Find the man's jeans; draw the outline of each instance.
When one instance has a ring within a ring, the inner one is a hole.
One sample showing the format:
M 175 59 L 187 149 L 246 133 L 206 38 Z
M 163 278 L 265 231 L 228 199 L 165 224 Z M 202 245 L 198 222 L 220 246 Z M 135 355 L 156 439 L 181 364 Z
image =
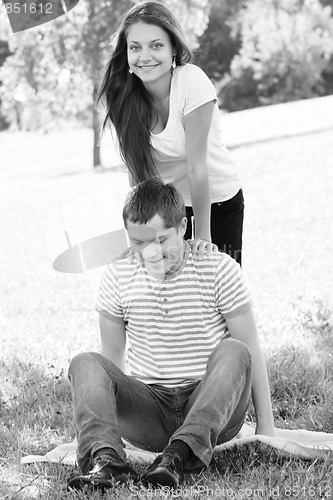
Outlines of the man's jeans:
M 91 456 L 102 448 L 113 448 L 124 461 L 126 456 L 121 438 L 125 439 L 137 447 L 154 452 L 160 452 L 173 440 L 180 439 L 189 445 L 194 455 L 186 464 L 186 470 L 196 470 L 209 465 L 215 445 L 231 440 L 239 431 L 243 423 L 250 399 L 251 391 L 251 357 L 247 346 L 242 342 L 228 338 L 220 341 L 208 360 L 206 372 L 201 381 L 196 381 L 184 387 L 168 388 L 158 385 L 147 385 L 125 374 L 108 359 L 97 353 L 82 353 L 73 358 L 69 370 L 69 377 L 73 388 L 74 408 L 74 417 L 78 441 L 77 457 L 80 468 L 84 473 L 89 469 Z

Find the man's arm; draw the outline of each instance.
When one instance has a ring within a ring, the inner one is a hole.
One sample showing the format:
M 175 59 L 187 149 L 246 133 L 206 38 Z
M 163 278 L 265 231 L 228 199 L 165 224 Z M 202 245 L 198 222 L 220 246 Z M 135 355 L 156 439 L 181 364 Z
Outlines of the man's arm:
M 123 371 L 125 371 L 126 349 L 126 335 L 125 322 L 121 319 L 102 316 L 100 313 L 99 320 L 101 339 L 101 354 L 112 361 L 113 363 Z
M 251 353 L 252 359 L 252 396 L 256 417 L 257 424 L 256 429 L 256 434 L 275 435 L 273 415 L 272 410 L 268 377 L 264 355 L 260 345 L 254 320 L 252 311 L 251 309 L 246 312 L 226 320 L 231 337 L 244 342 L 248 347 Z

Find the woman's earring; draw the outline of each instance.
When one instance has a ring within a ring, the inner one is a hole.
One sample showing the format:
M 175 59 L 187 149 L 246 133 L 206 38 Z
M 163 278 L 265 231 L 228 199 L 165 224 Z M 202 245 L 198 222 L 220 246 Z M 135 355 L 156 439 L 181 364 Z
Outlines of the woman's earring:
M 128 71 L 129 71 L 129 74 L 133 74 L 133 71 L 130 67 Z
M 172 68 L 175 69 L 176 67 L 176 55 L 173 56 L 172 64 Z

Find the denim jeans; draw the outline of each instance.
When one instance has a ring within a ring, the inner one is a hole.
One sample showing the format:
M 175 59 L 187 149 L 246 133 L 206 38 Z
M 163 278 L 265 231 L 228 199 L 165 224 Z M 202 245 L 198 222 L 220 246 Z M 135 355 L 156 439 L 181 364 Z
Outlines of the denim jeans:
M 242 426 L 251 396 L 251 357 L 247 346 L 239 341 L 228 338 L 220 341 L 208 360 L 206 371 L 202 379 L 185 386 L 170 388 L 159 385 L 147 385 L 131 376 L 126 375 L 109 360 L 98 353 L 82 353 L 74 357 L 69 367 L 69 376 L 73 390 L 74 418 L 78 440 L 77 457 L 80 468 L 84 473 L 89 469 L 92 455 L 102 448 L 113 448 L 124 461 L 126 458 L 122 437 L 139 448 L 160 453 L 171 441 L 178 439 L 183 440 L 192 449 L 193 455 L 185 465 L 186 471 L 195 471 L 209 465 L 215 445 L 231 440 L 238 432 Z

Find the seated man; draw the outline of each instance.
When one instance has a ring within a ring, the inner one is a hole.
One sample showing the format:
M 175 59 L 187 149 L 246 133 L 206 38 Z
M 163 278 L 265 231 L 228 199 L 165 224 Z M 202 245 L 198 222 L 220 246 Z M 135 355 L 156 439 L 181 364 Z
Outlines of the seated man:
M 97 307 L 100 317 L 101 353 L 81 353 L 72 360 L 69 371 L 74 400 L 74 416 L 78 439 L 77 458 L 82 474 L 69 480 L 69 488 L 96 487 L 111 487 L 114 481 L 138 480 L 136 472 L 126 461 L 122 438 L 142 449 L 161 453 L 140 478 L 146 484 L 176 487 L 181 483 L 184 471 L 193 473 L 209 465 L 215 445 L 232 439 L 242 426 L 252 393 L 257 422 L 256 433 L 274 435 L 274 429 L 267 372 L 262 351 L 259 345 L 248 292 L 239 265 L 225 253 L 214 253 L 199 260 L 192 257 L 191 246 L 182 239 L 186 229 L 185 205 L 182 198 L 173 186 L 151 178 L 134 187 L 125 201 L 123 216 L 131 247 L 125 255 L 106 267 L 99 291 Z

